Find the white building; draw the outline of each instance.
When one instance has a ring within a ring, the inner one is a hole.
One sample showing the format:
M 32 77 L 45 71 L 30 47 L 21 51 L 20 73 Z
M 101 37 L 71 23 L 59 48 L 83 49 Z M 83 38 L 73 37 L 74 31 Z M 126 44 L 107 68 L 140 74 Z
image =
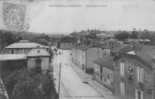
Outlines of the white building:
M 27 58 L 27 65 L 28 69 L 32 69 L 36 68 L 40 70 L 42 70 L 43 73 L 46 73 L 50 68 L 50 55 L 46 50 L 42 49 L 33 49 L 28 53 Z
M 24 54 L 22 53 L 26 54 L 31 50 L 39 47 L 40 48 L 48 50 L 49 48 L 50 47 L 46 46 L 33 42 L 29 42 L 28 40 L 19 40 L 21 41 L 8 45 L 9 46 L 5 47 L 5 49 L 4 53 L 11 54 L 17 54 L 21 53 Z
M 2 54 L 0 54 L 0 62 L 10 62 L 17 63 L 23 61 L 23 66 L 25 66 L 29 69 L 35 68 L 39 69 L 43 72 L 49 70 L 50 60 L 50 53 L 48 52 L 49 48 L 49 47 L 36 43 L 27 41 L 28 40 L 22 40 L 16 43 L 14 43 L 6 47 L 5 46 L 4 53 Z

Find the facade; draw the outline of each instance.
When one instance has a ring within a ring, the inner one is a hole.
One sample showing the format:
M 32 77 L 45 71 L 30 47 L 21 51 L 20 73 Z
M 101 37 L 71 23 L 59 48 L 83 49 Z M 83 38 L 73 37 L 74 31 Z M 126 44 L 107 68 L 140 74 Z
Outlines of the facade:
M 66 50 L 74 48 L 73 47 L 73 43 L 69 42 L 61 42 L 60 44 L 60 48 Z
M 104 41 L 104 46 L 102 47 L 107 48 L 108 48 L 112 50 L 115 48 L 120 47 L 123 43 L 122 42 L 115 39 L 109 39 Z
M 114 84 L 113 86 L 114 80 L 114 76 L 113 78 L 114 74 L 113 62 L 114 64 L 113 59 L 111 56 L 104 56 L 106 57 L 99 58 L 93 62 L 96 64 L 94 68 L 94 75 L 93 76 L 95 80 L 96 80 L 110 90 L 111 90 L 112 93 L 114 90 Z
M 78 66 L 83 70 L 87 72 L 88 71 L 89 73 L 89 71 L 93 72 L 94 71 L 94 67 L 96 64 L 94 62 L 95 60 L 102 57 L 106 55 L 109 55 L 110 54 L 110 50 L 108 49 L 104 49 L 97 47 L 93 47 L 91 48 L 73 48 L 72 51 L 72 62 L 76 64 Z
M 86 55 L 85 50 L 81 49 L 74 49 L 76 48 L 72 49 L 72 62 L 78 66 L 80 67 L 78 68 L 82 68 L 80 69 L 85 70 L 86 62 Z
M 46 50 L 42 49 L 34 49 L 30 51 L 27 56 L 27 65 L 28 69 L 37 69 L 39 72 L 43 71 L 41 72 L 46 73 L 50 68 L 50 55 Z
M 99 57 L 99 52 L 98 48 L 90 48 L 86 50 L 86 68 L 89 72 L 89 69 L 91 71 L 92 70 L 93 71 L 95 63 L 94 65 L 94 61 Z
M 31 42 L 30 42 L 27 40 L 21 40 L 21 41 L 14 43 L 6 47 L 5 48 L 4 53 L 11 54 L 22 54 L 20 53 L 24 54 L 22 53 L 26 54 L 31 50 L 39 47 L 40 48 L 48 50 L 50 48 L 48 47 L 37 43 Z
M 154 60 L 153 56 L 155 55 L 154 52 L 154 50 L 155 48 L 150 46 L 144 46 L 141 50 L 135 51 L 131 51 L 120 55 L 117 59 L 115 63 L 114 70 L 115 68 L 114 75 L 114 87 L 115 91 L 114 92 L 116 97 L 120 99 L 153 99 L 155 98 L 154 93 L 155 95 L 154 86 L 155 88 L 154 80 L 155 82 L 154 73 Z
M 49 67 L 51 60 L 50 62 L 51 58 L 48 47 L 37 43 L 29 42 L 26 40 L 22 40 L 22 41 L 15 43 L 12 44 L 4 48 L 5 52 L 2 54 L 0 54 L 0 60 L 1 64 L 3 61 L 3 63 L 5 62 L 9 63 L 9 62 L 14 64 L 20 65 L 19 62 L 24 64 L 21 65 L 24 67 L 25 67 L 25 64 L 27 68 L 30 69 L 38 67 L 39 68 L 38 71 L 40 68 L 40 72 L 45 72 L 49 70 L 50 69 L 50 65 Z M 12 64 L 8 65 L 10 66 Z

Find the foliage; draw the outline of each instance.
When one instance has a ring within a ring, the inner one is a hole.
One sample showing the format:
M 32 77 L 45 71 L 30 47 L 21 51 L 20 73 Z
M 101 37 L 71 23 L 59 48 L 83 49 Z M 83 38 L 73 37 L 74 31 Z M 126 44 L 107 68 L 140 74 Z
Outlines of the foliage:
M 50 40 L 50 37 L 49 36 L 45 34 L 40 34 L 42 35 L 37 36 L 32 39 L 32 41 L 45 45 L 48 45 Z
M 139 38 L 138 37 L 138 31 L 135 31 L 135 30 L 131 32 L 130 37 L 130 38 L 135 39 Z
M 96 33 L 93 32 L 85 36 L 88 38 L 91 39 L 95 39 L 96 37 Z
M 150 44 L 153 44 L 154 46 L 155 42 L 155 32 L 151 31 L 145 29 L 145 30 L 140 33 L 139 32 L 139 37 L 143 39 L 147 39 L 151 41 Z
M 139 35 L 140 32 L 139 32 L 135 30 L 134 30 L 130 32 L 128 31 L 121 31 L 113 36 L 115 37 L 115 38 L 121 41 L 123 41 L 127 39 L 138 39 Z
M 128 32 L 124 31 L 122 32 L 121 32 L 117 34 L 115 34 L 115 38 L 121 41 L 123 41 L 131 36 L 130 35 Z
M 0 99 L 7 99 L 6 96 L 2 95 L 0 95 Z
M 5 78 L 5 84 L 7 87 L 7 89 L 9 92 L 10 99 L 57 99 L 58 97 L 58 96 L 55 89 L 53 80 L 51 80 L 49 75 L 48 74 L 44 74 L 33 72 L 35 71 L 29 71 L 26 69 L 20 69 L 22 70 L 15 71 L 8 76 L 6 80 Z
M 65 36 L 61 38 L 61 42 L 76 42 L 76 38 L 71 36 Z
M 22 39 L 21 37 L 17 35 L 12 31 L 13 32 L 9 31 L 0 30 L 0 44 L 2 48 L 6 46 L 19 40 Z

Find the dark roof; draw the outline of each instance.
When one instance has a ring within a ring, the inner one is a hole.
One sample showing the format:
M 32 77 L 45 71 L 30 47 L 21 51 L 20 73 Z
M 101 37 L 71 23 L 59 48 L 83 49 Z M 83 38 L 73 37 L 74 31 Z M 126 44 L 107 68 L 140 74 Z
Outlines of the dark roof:
M 116 49 L 121 53 L 123 53 L 128 52 L 133 50 L 133 47 L 130 45 L 122 45 L 124 46 L 120 46 L 120 48 Z
M 155 46 L 143 46 L 142 49 L 136 52 L 137 56 L 142 59 L 142 60 L 146 62 L 150 65 L 153 67 L 151 68 L 155 68 L 154 64 L 155 66 Z
M 113 69 L 113 57 L 109 56 L 106 56 L 102 58 L 99 58 L 93 62 L 101 66 L 106 67 L 110 69 Z
M 135 51 L 135 55 L 130 54 L 126 53 L 125 53 L 122 55 L 128 56 L 132 58 L 137 59 L 143 63 L 145 67 L 146 66 L 149 67 L 151 69 L 155 68 L 155 46 L 154 46 L 145 45 L 140 48 L 142 49 L 137 50 L 133 50 Z

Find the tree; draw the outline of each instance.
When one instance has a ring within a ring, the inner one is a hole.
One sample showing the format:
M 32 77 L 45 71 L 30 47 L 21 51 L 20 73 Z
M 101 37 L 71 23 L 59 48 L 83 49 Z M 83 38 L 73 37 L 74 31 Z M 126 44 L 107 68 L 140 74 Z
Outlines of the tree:
M 23 38 L 18 35 L 16 35 L 16 33 L 12 31 L 10 31 L 0 30 L 0 44 L 2 48 L 3 48 L 8 45 L 15 42 L 20 40 L 21 39 Z M 1 48 L 0 47 L 0 49 L 1 49 Z
M 123 41 L 131 36 L 130 35 L 128 32 L 124 31 L 122 32 L 121 32 L 117 34 L 114 35 L 116 39 L 121 40 L 119 41 Z
M 90 39 L 96 39 L 97 38 L 96 33 L 97 32 L 93 32 L 87 35 L 86 36 Z
M 76 38 L 71 36 L 65 36 L 61 38 L 61 42 L 70 42 L 71 43 L 76 42 Z
M 44 34 L 42 34 L 38 36 L 33 38 L 32 41 L 35 42 L 45 45 L 48 45 L 50 40 L 50 37 L 47 35 L 43 33 Z
M 0 95 L 0 99 L 7 99 L 5 95 Z
M 37 73 L 33 71 L 29 71 L 26 69 L 23 69 L 16 71 L 11 74 L 5 81 L 5 85 L 7 86 L 7 90 L 11 90 L 9 92 L 10 99 L 58 99 L 58 94 L 56 92 L 54 85 L 54 81 L 50 79 L 50 75 L 46 74 Z
M 134 30 L 133 30 L 131 34 L 130 33 L 130 38 L 137 39 L 138 37 L 138 32 Z
M 148 30 L 144 29 L 146 30 L 142 31 L 141 35 L 140 33 L 140 38 L 145 39 L 150 39 L 151 37 L 151 36 Z

